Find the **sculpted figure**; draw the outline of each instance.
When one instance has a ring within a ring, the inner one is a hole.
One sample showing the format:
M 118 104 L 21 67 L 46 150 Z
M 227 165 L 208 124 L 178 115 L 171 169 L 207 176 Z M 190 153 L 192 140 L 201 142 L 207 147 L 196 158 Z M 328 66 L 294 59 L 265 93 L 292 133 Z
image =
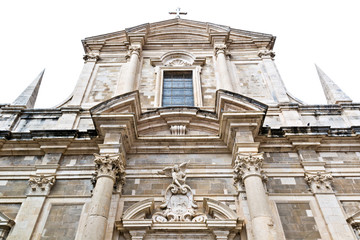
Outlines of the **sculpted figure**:
M 162 174 L 163 174 L 169 177 L 172 177 L 173 181 L 172 184 L 176 185 L 180 190 L 182 192 L 187 191 L 185 188 L 186 175 L 185 170 L 186 170 L 186 166 L 189 162 L 190 161 L 182 163 L 179 165 L 176 164 L 172 167 L 166 167 L 162 170 L 157 173 Z
M 184 221 L 189 222 L 206 222 L 206 216 L 202 213 L 196 213 L 195 210 L 197 207 L 196 203 L 193 199 L 193 194 L 190 186 L 185 184 L 186 179 L 186 175 L 185 171 L 189 161 L 180 164 L 180 165 L 175 164 L 173 167 L 166 167 L 162 170 L 157 173 L 162 174 L 172 178 L 172 182 L 167 188 L 164 195 L 164 200 L 160 207 L 164 211 L 158 212 L 153 215 L 153 222 L 182 222 Z

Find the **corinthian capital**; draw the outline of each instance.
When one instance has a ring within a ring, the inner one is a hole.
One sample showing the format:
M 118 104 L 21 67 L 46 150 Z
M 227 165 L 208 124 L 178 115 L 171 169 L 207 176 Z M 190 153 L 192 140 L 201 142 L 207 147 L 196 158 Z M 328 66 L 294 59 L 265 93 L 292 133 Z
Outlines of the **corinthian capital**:
M 226 44 L 215 44 L 214 46 L 214 50 L 215 56 L 218 56 L 218 54 L 223 53 L 223 54 L 227 54 L 227 48 Z
M 261 58 L 274 58 L 275 56 L 275 52 L 271 50 L 265 49 L 263 49 L 258 52 L 258 56 Z
M 113 179 L 115 184 L 115 188 L 117 187 L 119 183 L 123 185 L 125 178 L 125 168 L 122 160 L 122 156 L 121 154 L 109 155 L 104 155 L 94 154 L 95 158 L 94 162 L 95 164 L 95 168 L 96 168 L 92 181 L 94 185 L 96 184 L 96 180 L 101 177 L 109 177 Z
M 333 179 L 332 175 L 329 173 L 322 172 L 312 173 L 307 172 L 306 174 L 305 172 L 305 181 L 307 182 L 310 187 L 312 192 L 315 193 L 331 193 L 332 191 L 331 182 L 332 184 Z
M 250 154 L 237 153 L 235 162 L 234 171 L 234 177 L 235 185 L 238 184 L 243 184 L 245 179 L 246 178 L 250 176 L 256 176 L 260 177 L 264 180 L 266 180 L 266 177 L 264 173 L 263 174 L 262 166 L 264 158 L 262 153 Z
M 34 195 L 32 194 L 46 195 L 48 194 L 52 186 L 54 185 L 55 181 L 55 176 L 51 175 L 50 176 L 40 175 L 33 175 L 35 176 L 30 176 L 30 178 L 28 182 L 31 190 L 29 194 Z
M 95 62 L 100 59 L 99 55 L 100 54 L 96 53 L 90 52 L 92 53 L 85 54 L 83 57 L 83 58 L 86 62 L 90 62 L 91 61 Z

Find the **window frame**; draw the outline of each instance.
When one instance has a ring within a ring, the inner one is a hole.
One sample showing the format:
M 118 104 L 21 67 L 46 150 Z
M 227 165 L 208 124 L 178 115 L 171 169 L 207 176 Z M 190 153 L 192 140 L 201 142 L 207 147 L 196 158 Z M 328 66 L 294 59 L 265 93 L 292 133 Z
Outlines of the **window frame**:
M 158 66 L 155 68 L 156 78 L 155 100 L 154 103 L 155 107 L 162 107 L 163 89 L 164 72 L 167 71 L 192 71 L 193 90 L 194 106 L 195 107 L 202 107 L 202 101 L 201 86 L 200 79 L 201 67 L 199 66 Z

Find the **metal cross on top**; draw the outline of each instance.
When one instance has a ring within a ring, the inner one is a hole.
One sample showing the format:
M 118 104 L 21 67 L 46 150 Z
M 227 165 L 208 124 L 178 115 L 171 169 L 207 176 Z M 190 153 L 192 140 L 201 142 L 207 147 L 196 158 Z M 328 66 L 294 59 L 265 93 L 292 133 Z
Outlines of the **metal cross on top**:
M 187 15 L 187 12 L 181 12 L 179 6 L 176 10 L 176 12 L 169 12 L 169 14 L 173 14 L 171 15 L 176 14 L 176 17 L 179 18 L 180 18 L 180 15 Z

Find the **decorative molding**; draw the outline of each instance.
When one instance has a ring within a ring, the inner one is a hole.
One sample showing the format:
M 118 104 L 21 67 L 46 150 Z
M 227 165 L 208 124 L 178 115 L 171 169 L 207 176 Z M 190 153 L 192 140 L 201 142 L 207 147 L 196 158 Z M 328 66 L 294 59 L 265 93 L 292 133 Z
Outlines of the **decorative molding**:
M 175 59 L 170 61 L 166 64 L 169 66 L 189 66 L 193 65 L 189 62 L 182 59 Z
M 261 49 L 263 50 L 259 50 L 258 55 L 261 58 L 266 58 L 271 59 L 275 57 L 275 52 L 271 50 L 265 49 Z
M 238 190 L 241 189 L 241 185 L 244 185 L 244 181 L 246 177 L 252 176 L 256 176 L 260 177 L 264 181 L 268 180 L 262 169 L 263 159 L 264 161 L 263 154 L 264 153 L 259 153 L 251 154 L 253 153 L 246 154 L 237 152 L 235 161 L 234 170 L 234 184 L 237 188 Z
M 101 177 L 109 177 L 113 179 L 114 181 L 114 188 L 116 189 L 124 184 L 125 180 L 125 168 L 123 162 L 122 158 L 121 160 L 122 155 L 121 154 L 109 155 L 104 155 L 94 154 L 95 158 L 94 162 L 96 170 L 93 174 L 92 182 L 94 186 L 95 187 L 97 179 Z
M 314 173 L 306 172 L 305 175 L 305 180 L 310 187 L 312 192 L 315 193 L 332 193 L 333 191 L 331 185 L 332 181 L 333 183 L 333 178 L 331 174 L 329 173 L 324 172 L 320 172 Z
M 170 131 L 171 135 L 185 135 L 186 133 L 186 126 L 184 125 L 171 125 L 170 127 Z
M 90 52 L 90 53 L 83 55 L 83 59 L 87 62 L 95 62 L 99 60 L 100 58 L 99 53 Z
M 47 175 L 49 176 L 41 175 L 33 175 L 35 176 L 30 176 L 30 178 L 28 182 L 29 185 L 31 190 L 29 193 L 29 195 L 47 195 L 54 184 L 56 179 L 54 175 Z
M 185 184 L 186 178 L 186 165 L 190 162 L 185 162 L 179 165 L 176 164 L 172 167 L 167 167 L 158 173 L 163 174 L 169 177 L 172 177 L 173 181 L 167 188 L 164 195 L 164 199 L 163 204 L 159 206 L 164 211 L 155 213 L 152 218 L 154 223 L 159 222 L 161 223 L 166 222 L 206 222 L 207 218 L 205 214 L 201 213 L 196 213 L 194 209 L 198 207 L 195 201 L 194 203 L 192 190 L 189 186 Z

